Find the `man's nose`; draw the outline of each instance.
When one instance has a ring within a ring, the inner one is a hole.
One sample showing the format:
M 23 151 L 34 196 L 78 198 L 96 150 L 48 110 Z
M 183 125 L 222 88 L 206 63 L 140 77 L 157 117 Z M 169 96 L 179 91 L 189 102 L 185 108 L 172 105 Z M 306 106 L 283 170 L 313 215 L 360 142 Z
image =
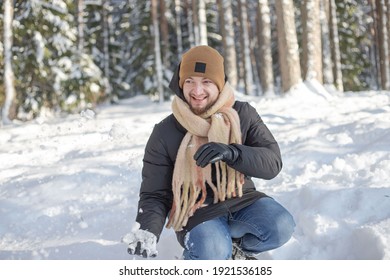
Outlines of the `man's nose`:
M 202 94 L 204 90 L 202 83 L 195 83 L 194 88 L 194 94 Z

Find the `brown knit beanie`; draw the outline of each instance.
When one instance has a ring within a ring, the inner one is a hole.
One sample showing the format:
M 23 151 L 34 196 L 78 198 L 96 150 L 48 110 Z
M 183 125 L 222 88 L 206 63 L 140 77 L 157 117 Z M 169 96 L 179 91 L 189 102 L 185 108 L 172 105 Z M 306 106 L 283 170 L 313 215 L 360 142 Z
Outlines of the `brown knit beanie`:
M 217 86 L 220 92 L 224 86 L 225 82 L 224 60 L 218 51 L 208 46 L 197 46 L 192 48 L 183 54 L 180 66 L 179 79 L 179 84 L 180 88 L 183 88 L 184 81 L 191 76 L 198 76 L 207 78 L 213 81 Z

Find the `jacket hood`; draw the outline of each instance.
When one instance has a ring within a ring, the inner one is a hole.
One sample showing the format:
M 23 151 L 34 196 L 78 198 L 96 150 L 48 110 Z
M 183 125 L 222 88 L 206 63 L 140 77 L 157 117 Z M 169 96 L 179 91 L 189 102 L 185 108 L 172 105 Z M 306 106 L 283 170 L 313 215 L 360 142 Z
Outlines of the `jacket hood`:
M 169 88 L 179 97 L 183 100 L 185 101 L 183 90 L 179 87 L 179 76 L 180 64 L 178 64 L 176 68 L 169 84 Z

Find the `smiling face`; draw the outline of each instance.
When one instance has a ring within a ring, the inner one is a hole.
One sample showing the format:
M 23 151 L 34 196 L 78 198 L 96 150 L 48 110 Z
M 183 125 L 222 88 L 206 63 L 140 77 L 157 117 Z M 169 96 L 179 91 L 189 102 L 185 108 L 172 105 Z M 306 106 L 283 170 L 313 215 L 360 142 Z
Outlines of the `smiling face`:
M 183 86 L 183 90 L 184 96 L 191 109 L 194 114 L 199 115 L 206 111 L 215 103 L 218 98 L 219 94 L 219 90 L 216 84 L 212 80 L 202 77 L 192 76 L 185 79 Z

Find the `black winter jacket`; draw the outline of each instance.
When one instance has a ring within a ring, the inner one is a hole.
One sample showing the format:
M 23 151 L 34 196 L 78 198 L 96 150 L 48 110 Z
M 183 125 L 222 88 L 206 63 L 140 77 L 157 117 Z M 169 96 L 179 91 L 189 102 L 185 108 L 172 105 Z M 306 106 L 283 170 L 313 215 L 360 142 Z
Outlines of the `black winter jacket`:
M 212 203 L 213 193 L 209 187 L 206 202 L 211 202 L 205 207 L 199 208 L 189 220 L 183 231 L 177 233 L 178 240 L 182 246 L 185 233 L 190 230 L 201 222 L 221 216 L 229 212 L 235 212 L 249 205 L 266 194 L 256 191 L 251 177 L 270 179 L 274 178 L 280 171 L 282 167 L 282 161 L 279 146 L 257 112 L 249 103 L 236 101 L 233 107 L 239 114 L 242 134 L 242 145 L 233 144 L 239 149 L 240 155 L 237 161 L 231 166 L 245 175 L 245 182 L 243 188 L 243 196 L 239 198 L 232 198 L 216 204 Z M 172 205 L 173 196 L 171 183 L 176 156 L 181 142 L 187 131 L 176 119 L 172 113 L 155 126 L 146 146 L 143 162 L 142 181 L 136 221 L 140 224 L 140 228 L 152 232 L 159 238 Z M 172 87 L 179 97 L 184 98 L 179 88 Z

